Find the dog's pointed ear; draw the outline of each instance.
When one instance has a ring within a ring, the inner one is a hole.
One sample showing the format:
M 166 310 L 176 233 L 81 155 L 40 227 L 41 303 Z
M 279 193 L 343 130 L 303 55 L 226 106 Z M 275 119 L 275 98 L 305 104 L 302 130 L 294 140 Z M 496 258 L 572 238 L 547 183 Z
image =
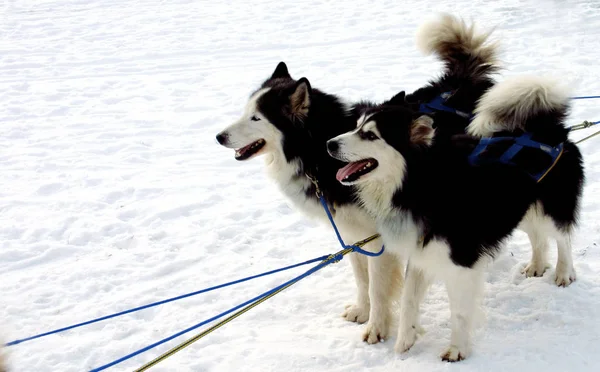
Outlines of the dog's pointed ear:
M 405 91 L 401 91 L 392 97 L 388 102 L 391 105 L 403 105 L 406 101 L 406 95 Z
M 297 81 L 294 92 L 290 95 L 290 101 L 291 111 L 293 115 L 299 117 L 303 117 L 307 116 L 309 109 L 311 101 L 311 95 L 312 89 L 310 83 L 307 78 L 303 77 Z
M 430 116 L 422 115 L 412 122 L 410 130 L 410 137 L 411 143 L 421 145 L 426 145 L 428 146 L 432 144 L 435 132 L 435 130 L 433 127 L 434 120 Z
M 291 77 L 288 71 L 287 65 L 282 61 L 277 66 L 271 77 L 272 79 L 277 78 L 291 78 Z

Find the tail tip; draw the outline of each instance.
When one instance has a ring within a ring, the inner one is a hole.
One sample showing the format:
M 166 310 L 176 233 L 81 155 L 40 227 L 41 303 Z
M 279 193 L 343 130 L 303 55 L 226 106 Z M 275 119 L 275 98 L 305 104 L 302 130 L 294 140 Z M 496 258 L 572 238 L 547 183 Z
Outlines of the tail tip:
M 475 21 L 469 25 L 460 17 L 444 12 L 439 12 L 436 18 L 428 20 L 419 26 L 416 33 L 416 40 L 417 48 L 425 55 L 438 54 L 443 58 L 448 56 L 454 50 L 460 48 L 465 53 L 476 55 L 489 63 L 496 62 L 498 51 L 498 43 L 490 40 L 490 36 L 494 30 L 491 29 L 485 32 L 480 32 L 475 30 Z
M 464 22 L 457 17 L 447 13 L 443 12 L 438 14 L 438 18 L 428 20 L 422 23 L 418 28 L 416 34 L 416 40 L 417 48 L 425 55 L 430 55 L 436 52 L 439 47 L 439 43 L 444 39 L 451 37 L 453 32 L 452 31 L 457 29 L 461 21 L 464 27 Z

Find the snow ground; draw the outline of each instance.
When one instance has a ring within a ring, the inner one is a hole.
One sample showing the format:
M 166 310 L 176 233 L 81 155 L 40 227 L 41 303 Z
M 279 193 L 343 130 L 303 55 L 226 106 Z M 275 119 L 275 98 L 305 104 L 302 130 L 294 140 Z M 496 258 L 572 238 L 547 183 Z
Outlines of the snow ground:
M 413 34 L 419 24 L 436 11 L 449 11 L 488 26 L 497 25 L 507 69 L 503 74 L 536 73 L 558 75 L 572 86 L 574 95 L 600 94 L 600 5 L 596 0 L 552 1 L 509 0 L 488 2 L 482 0 L 305 2 L 257 1 L 227 5 L 209 1 L 9 0 L 0 3 L 0 301 L 0 336 L 7 341 L 332 252 L 338 248 L 330 228 L 312 223 L 290 208 L 263 171 L 262 161 L 235 162 L 232 152 L 217 145 L 213 136 L 238 116 L 250 92 L 284 59 L 294 77 L 308 76 L 314 86 L 350 99 L 385 99 L 401 89 L 413 90 L 438 73 L 440 64 L 416 51 Z M 600 364 L 600 224 L 600 138 L 582 144 L 588 177 L 580 227 L 573 245 L 578 281 L 567 289 L 554 287 L 552 268 L 541 278 L 525 279 L 520 272 L 531 254 L 525 234 L 518 232 L 491 269 L 486 288 L 486 321 L 478 331 L 473 357 L 452 366 L 437 359 L 449 339 L 449 313 L 445 288 L 433 286 L 423 305 L 423 322 L 427 332 L 406 356 L 393 353 L 394 338 L 370 347 L 359 338 L 363 326 L 341 320 L 342 307 L 354 300 L 354 285 L 348 260 L 325 269 L 155 367 L 152 371 L 498 371 L 524 369 L 531 371 L 592 371 Z M 80 371 L 99 366 L 218 313 L 292 277 L 292 271 L 6 349 L 13 371 Z M 575 102 L 570 121 L 600 120 L 599 101 Z M 191 333 L 109 370 L 132 370 L 187 338 Z M 576 139 L 590 132 L 573 134 Z

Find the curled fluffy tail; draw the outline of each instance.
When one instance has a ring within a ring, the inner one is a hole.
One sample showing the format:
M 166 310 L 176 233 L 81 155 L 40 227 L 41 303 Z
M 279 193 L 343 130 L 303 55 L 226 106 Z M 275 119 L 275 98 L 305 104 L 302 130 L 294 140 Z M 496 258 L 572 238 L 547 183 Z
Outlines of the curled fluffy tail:
M 490 42 L 489 37 L 492 31 L 484 32 L 476 32 L 473 25 L 467 26 L 463 20 L 443 12 L 438 20 L 427 22 L 421 25 L 417 32 L 417 45 L 425 55 L 436 54 L 445 65 L 446 73 L 457 77 L 475 80 L 488 76 L 498 70 L 497 59 L 498 50 L 497 43 Z
M 479 101 L 474 111 L 476 115 L 466 130 L 469 134 L 480 137 L 488 137 L 497 132 L 505 131 L 509 132 L 520 130 L 542 135 L 547 138 L 558 141 L 565 141 L 568 133 L 563 122 L 568 113 L 569 107 L 569 96 L 565 88 L 561 87 L 556 80 L 537 76 L 515 76 L 497 84 L 485 93 Z

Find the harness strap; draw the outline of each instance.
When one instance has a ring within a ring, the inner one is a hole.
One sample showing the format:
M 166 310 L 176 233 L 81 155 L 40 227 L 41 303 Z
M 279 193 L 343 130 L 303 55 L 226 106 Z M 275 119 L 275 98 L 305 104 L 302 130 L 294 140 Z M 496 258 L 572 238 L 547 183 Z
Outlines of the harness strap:
M 470 113 L 454 109 L 445 105 L 445 103 L 456 91 L 452 91 L 450 92 L 445 92 L 436 97 L 429 102 L 425 103 L 421 103 L 419 107 L 419 111 L 427 114 L 434 113 L 437 111 L 449 112 L 470 120 L 475 116 Z
M 342 248 L 349 249 L 358 253 L 368 256 L 372 257 L 376 257 L 382 255 L 385 250 L 385 246 L 383 244 L 380 251 L 376 253 L 373 253 L 362 249 L 361 247 L 370 242 L 381 236 L 376 234 L 369 237 L 352 245 L 346 245 L 341 236 L 337 227 L 335 223 L 327 202 L 325 198 L 318 185 L 318 182 L 316 178 L 305 172 L 307 178 L 313 183 L 316 189 L 316 194 L 333 228 L 337 238 Z
M 498 162 L 504 164 L 517 166 L 512 160 L 522 148 L 527 147 L 541 150 L 551 156 L 552 160 L 552 164 L 544 171 L 531 175 L 537 182 L 540 182 L 550 171 L 556 164 L 562 155 L 564 148 L 564 144 L 561 143 L 554 147 L 548 145 L 531 139 L 532 135 L 531 133 L 524 133 L 523 135 L 516 137 L 497 137 L 481 138 L 478 144 L 468 158 L 470 165 L 477 165 L 486 162 L 478 158 L 489 145 L 503 141 L 514 141 L 514 144 L 499 157 Z M 493 159 L 487 162 L 494 162 Z
M 359 244 L 351 245 L 346 245 L 343 240 L 339 232 L 331 214 L 327 205 L 325 198 L 321 195 L 319 199 L 328 217 L 333 228 L 340 243 L 343 248 L 350 248 L 354 251 L 361 254 L 372 257 L 376 257 L 382 255 L 386 247 L 382 245 L 381 251 L 374 253 L 364 250 L 357 245 Z M 378 233 L 360 242 L 365 242 L 364 244 L 370 241 L 374 240 L 380 236 Z

